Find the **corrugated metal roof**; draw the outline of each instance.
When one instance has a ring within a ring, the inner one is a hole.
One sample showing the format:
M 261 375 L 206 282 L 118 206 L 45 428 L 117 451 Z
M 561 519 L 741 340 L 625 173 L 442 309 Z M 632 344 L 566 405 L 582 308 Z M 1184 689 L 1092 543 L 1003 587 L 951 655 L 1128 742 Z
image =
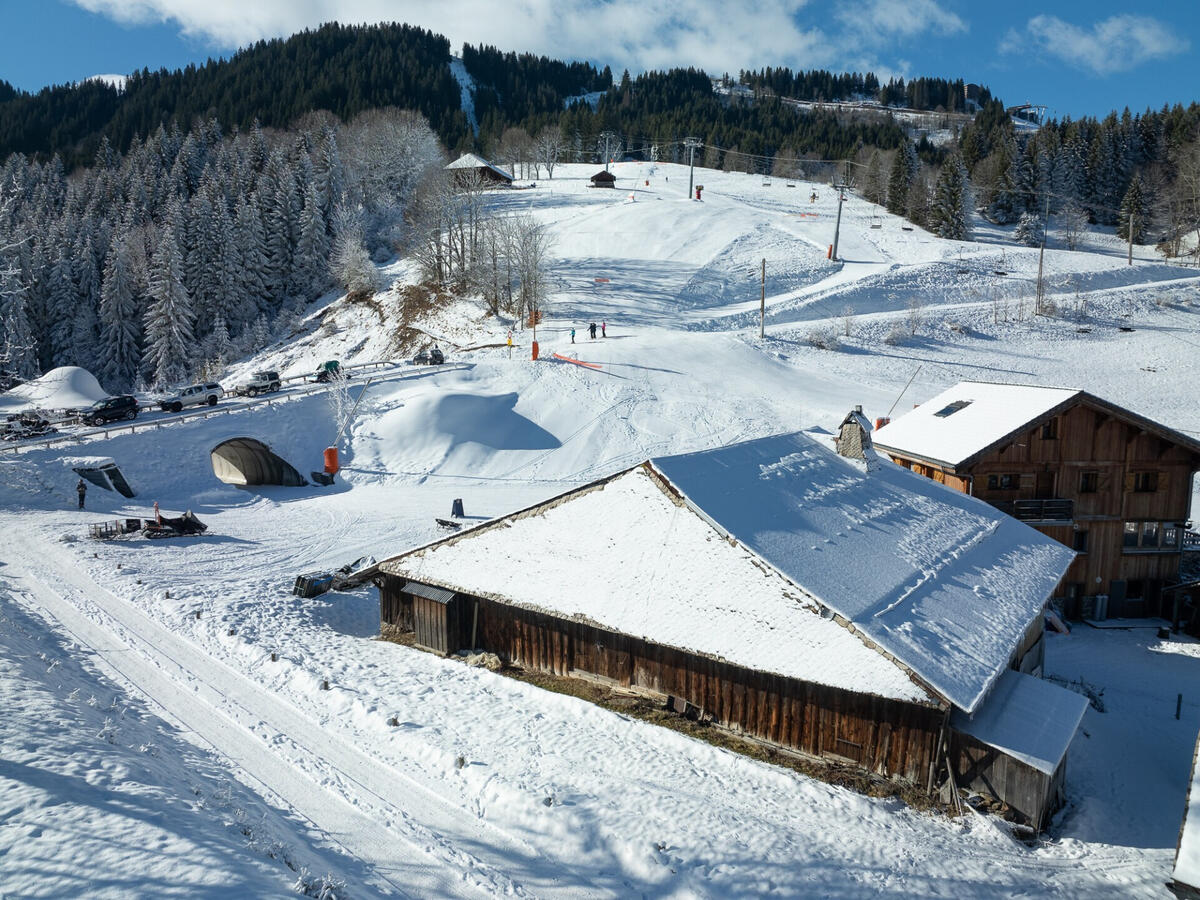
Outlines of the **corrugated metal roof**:
M 446 604 L 454 597 L 455 592 L 443 588 L 427 585 L 419 582 L 407 581 L 403 589 L 404 592 L 425 598 L 441 604 Z

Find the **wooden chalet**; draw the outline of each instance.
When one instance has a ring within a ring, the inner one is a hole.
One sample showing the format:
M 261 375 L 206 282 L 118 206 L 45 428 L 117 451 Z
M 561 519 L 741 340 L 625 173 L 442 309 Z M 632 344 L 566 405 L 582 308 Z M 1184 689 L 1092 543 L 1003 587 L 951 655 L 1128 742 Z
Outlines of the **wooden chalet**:
M 1040 670 L 1043 605 L 1072 557 L 1062 546 L 977 500 L 955 493 L 875 457 L 865 433 L 843 444 L 858 458 L 845 459 L 806 433 L 782 435 L 700 453 L 651 460 L 542 503 L 386 560 L 378 565 L 381 620 L 413 632 L 417 644 L 444 655 L 470 649 L 493 652 L 513 665 L 597 681 L 652 697 L 760 742 L 918 785 L 931 793 L 952 784 L 994 794 L 1040 828 L 1055 806 L 1065 769 L 1065 753 L 1087 701 L 1026 673 Z
M 1068 616 L 1088 618 L 1161 616 L 1178 622 L 1184 595 L 1177 587 L 1184 533 L 1189 524 L 1192 476 L 1200 467 L 1200 441 L 1081 390 L 964 381 L 893 422 L 883 425 L 874 435 L 875 445 L 898 464 L 994 505 L 1076 551 L 1077 556 L 1055 592 Z
M 590 177 L 590 187 L 601 188 L 615 188 L 616 177 L 610 171 L 602 170 Z
M 466 153 L 443 168 L 448 171 L 457 179 L 464 180 L 468 178 L 477 179 L 482 183 L 497 186 L 511 186 L 514 180 L 512 174 L 496 166 L 474 153 Z

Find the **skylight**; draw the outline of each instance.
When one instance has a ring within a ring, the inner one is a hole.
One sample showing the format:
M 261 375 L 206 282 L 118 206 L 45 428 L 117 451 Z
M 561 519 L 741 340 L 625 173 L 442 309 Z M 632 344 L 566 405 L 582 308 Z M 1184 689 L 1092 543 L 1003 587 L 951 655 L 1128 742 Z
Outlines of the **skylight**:
M 951 403 L 933 414 L 938 417 L 947 417 L 971 404 L 974 401 L 968 400 L 959 400 Z

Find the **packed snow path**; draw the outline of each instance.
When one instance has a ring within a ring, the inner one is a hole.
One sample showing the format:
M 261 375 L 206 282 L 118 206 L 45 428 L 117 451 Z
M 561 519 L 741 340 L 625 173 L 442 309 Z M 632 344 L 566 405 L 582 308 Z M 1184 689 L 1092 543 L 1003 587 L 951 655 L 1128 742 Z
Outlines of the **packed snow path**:
M 161 706 L 167 714 L 210 745 L 273 796 L 304 817 L 348 853 L 370 865 L 385 892 L 414 896 L 538 895 L 551 887 L 555 896 L 597 896 L 592 890 L 570 890 L 556 880 L 535 847 L 452 805 L 412 775 L 381 765 L 254 683 L 171 632 L 34 542 L 17 537 L 11 547 L 17 558 L 53 561 L 52 568 L 41 567 L 37 577 L 15 565 L 7 570 L 47 612 L 83 644 L 91 648 L 129 684 Z M 531 864 L 519 881 L 509 875 L 520 859 Z

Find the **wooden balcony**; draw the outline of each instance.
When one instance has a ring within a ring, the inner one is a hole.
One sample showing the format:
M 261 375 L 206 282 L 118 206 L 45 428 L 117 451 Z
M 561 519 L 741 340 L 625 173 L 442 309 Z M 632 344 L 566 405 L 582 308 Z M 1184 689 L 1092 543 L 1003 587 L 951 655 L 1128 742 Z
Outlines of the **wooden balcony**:
M 1074 503 L 1072 499 L 1030 499 L 1011 501 L 992 501 L 992 505 L 1017 519 L 1030 524 L 1070 524 L 1074 518 Z

